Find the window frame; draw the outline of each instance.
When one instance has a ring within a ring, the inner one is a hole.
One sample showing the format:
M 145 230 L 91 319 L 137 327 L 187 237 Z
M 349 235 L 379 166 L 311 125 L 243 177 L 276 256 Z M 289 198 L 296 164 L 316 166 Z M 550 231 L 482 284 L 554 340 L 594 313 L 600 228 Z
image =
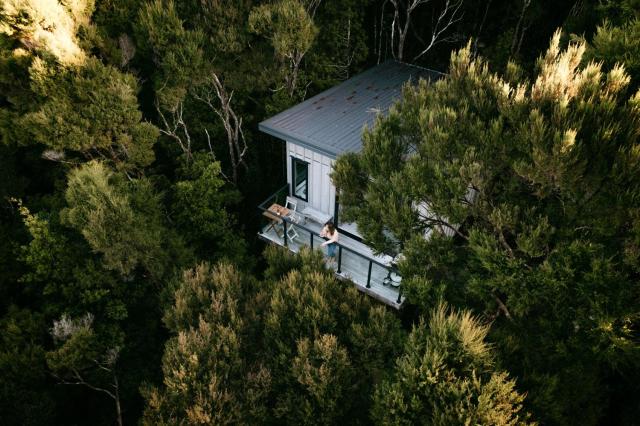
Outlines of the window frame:
M 291 156 L 291 195 L 294 197 L 306 202 L 308 202 L 310 188 L 309 181 L 309 169 L 310 163 L 294 156 Z M 296 194 L 297 181 L 296 170 L 296 163 L 300 163 L 305 165 L 306 169 L 306 196 L 307 197 L 303 198 Z

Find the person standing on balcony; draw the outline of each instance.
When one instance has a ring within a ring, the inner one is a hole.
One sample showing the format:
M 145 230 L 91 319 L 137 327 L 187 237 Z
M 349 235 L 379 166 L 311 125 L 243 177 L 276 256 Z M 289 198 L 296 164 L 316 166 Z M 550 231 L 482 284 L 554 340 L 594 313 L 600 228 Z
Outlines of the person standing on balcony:
M 339 234 L 333 223 L 329 220 L 324 226 L 320 233 L 320 236 L 328 240 L 321 244 L 322 247 L 327 246 L 327 254 L 329 258 L 329 265 L 334 266 L 335 264 L 335 259 L 337 251 L 337 243 L 339 238 Z

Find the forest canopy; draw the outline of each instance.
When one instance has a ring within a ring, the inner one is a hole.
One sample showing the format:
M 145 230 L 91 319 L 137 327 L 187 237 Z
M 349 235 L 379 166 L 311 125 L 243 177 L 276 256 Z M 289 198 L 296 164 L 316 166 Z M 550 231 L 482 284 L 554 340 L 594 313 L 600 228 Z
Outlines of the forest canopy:
M 3 424 L 391 424 L 398 425 L 635 424 L 640 416 L 640 8 L 636 0 L 492 0 L 478 3 L 470 0 L 5 0 L 0 3 L 0 414 Z M 257 206 L 287 181 L 288 159 L 283 156 L 284 143 L 257 130 L 260 122 L 376 65 L 393 60 L 442 72 L 442 78 L 404 85 L 401 98 L 362 132 L 363 150 L 337 157 L 331 173 L 342 220 L 353 222 L 374 253 L 398 253 L 404 308 L 395 311 L 337 277 L 321 246 L 295 253 L 267 245 L 256 236 L 264 224 Z

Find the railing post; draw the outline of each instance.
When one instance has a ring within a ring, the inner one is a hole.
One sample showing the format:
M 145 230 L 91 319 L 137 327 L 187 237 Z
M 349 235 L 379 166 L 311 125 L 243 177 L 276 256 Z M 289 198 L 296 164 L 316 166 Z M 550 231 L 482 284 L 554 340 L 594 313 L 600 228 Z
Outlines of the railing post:
M 371 287 L 370 284 L 372 268 L 372 262 L 370 259 L 369 264 L 367 280 L 366 288 L 370 288 Z
M 341 269 L 342 251 L 342 246 L 339 246 L 338 253 L 338 258 L 337 271 L 335 271 L 339 274 L 341 273 Z
M 400 285 L 398 289 L 398 293 L 397 304 L 400 304 L 401 303 L 402 289 L 402 285 Z
M 309 232 L 310 234 L 310 246 L 311 250 L 313 250 L 313 246 L 314 236 L 313 232 Z
M 288 247 L 287 229 L 287 224 L 286 220 L 282 219 L 283 226 L 284 232 L 283 238 L 284 240 L 284 246 L 287 247 Z

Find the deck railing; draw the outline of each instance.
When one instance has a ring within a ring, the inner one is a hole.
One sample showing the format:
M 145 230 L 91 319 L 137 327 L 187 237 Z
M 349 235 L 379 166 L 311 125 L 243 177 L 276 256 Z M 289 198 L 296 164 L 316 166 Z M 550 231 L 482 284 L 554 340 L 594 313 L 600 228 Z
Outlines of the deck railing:
M 275 203 L 284 206 L 286 202 L 286 199 L 289 195 L 289 184 L 285 184 L 261 203 L 258 207 L 261 211 L 267 210 L 269 206 Z
M 394 268 L 392 265 L 388 265 L 364 255 L 351 248 L 345 246 L 336 241 L 338 248 L 337 273 L 341 275 L 342 257 L 343 249 L 368 262 L 368 269 L 366 287 L 367 289 L 371 288 L 371 282 L 372 268 L 374 264 L 378 265 L 388 271 L 388 279 Z M 314 239 L 319 239 L 324 242 L 326 240 L 313 230 L 306 226 L 295 222 L 288 217 L 284 216 L 278 216 L 282 220 L 283 230 L 283 234 L 282 238 L 284 247 L 288 247 L 289 244 L 287 230 L 287 226 L 295 226 L 309 233 L 310 237 L 309 245 L 312 250 L 314 247 Z M 261 212 L 267 211 L 269 206 L 275 203 L 285 206 L 286 198 L 289 194 L 289 184 L 282 187 L 259 205 L 258 207 Z M 402 294 L 402 285 L 398 286 L 398 295 L 396 303 L 400 305 Z

